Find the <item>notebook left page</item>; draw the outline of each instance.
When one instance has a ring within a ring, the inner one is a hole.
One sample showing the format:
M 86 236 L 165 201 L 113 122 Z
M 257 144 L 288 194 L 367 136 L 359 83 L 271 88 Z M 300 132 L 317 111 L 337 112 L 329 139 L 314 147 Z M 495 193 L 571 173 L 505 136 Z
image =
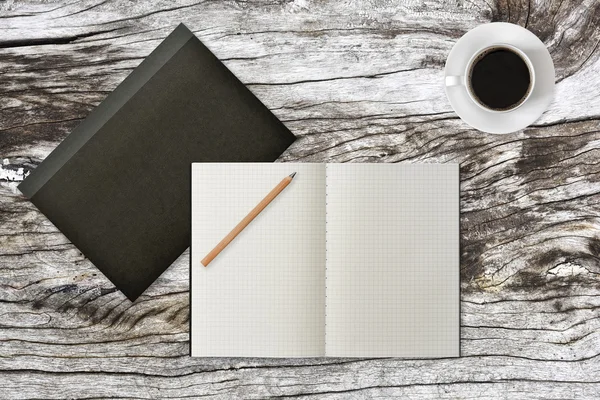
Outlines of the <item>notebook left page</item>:
M 325 164 L 259 163 L 193 163 L 192 169 L 191 308 L 191 356 L 270 357 L 304 357 L 325 356 Z M 283 178 L 296 171 L 293 180 L 206 268 L 201 261 Z

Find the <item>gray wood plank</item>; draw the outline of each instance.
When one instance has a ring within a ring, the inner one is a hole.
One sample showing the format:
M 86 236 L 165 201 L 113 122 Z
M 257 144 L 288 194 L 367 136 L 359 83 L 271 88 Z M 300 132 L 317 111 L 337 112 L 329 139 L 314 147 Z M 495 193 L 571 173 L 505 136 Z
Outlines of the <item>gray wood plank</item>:
M 600 3 L 594 0 L 482 0 L 415 2 L 268 1 L 179 1 L 171 2 L 88 0 L 51 3 L 27 0 L 0 3 L 0 361 L 0 386 L 6 399 L 105 398 L 287 398 L 333 399 L 390 397 L 431 398 L 597 399 L 600 392 L 600 257 L 600 172 L 597 159 L 600 151 Z M 184 254 L 137 303 L 131 304 L 16 190 L 17 185 L 179 22 L 183 22 L 300 138 L 279 161 L 380 162 L 461 162 L 461 334 L 462 358 L 437 360 L 359 359 L 189 359 L 188 253 Z M 545 42 L 554 60 L 557 76 L 556 97 L 547 111 L 533 126 L 514 134 L 499 136 L 483 134 L 465 125 L 451 110 L 441 85 L 445 59 L 456 40 L 469 29 L 489 21 L 508 21 L 527 27 Z

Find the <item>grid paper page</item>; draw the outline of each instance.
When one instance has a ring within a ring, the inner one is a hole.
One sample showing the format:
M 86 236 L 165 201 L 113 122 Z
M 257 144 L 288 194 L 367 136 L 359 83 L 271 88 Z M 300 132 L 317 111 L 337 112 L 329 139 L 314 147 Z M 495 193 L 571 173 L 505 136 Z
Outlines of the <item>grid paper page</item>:
M 321 164 L 261 163 L 193 163 L 192 168 L 192 197 L 191 298 L 191 347 L 193 356 L 300 357 L 324 356 L 325 316 L 325 166 Z M 220 242 L 281 180 L 293 172 L 298 172 L 292 182 L 206 267 L 201 265 L 202 258 Z
M 327 190 L 326 355 L 346 357 L 446 357 L 459 356 L 459 166 L 454 164 L 327 164 Z

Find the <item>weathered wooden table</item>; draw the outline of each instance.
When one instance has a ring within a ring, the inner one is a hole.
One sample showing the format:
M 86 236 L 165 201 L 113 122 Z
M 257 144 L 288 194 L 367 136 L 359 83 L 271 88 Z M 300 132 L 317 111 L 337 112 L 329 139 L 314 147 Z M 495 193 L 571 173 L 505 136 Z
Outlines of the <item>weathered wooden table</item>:
M 311 0 L 155 1 L 78 0 L 66 2 L 0 0 L 0 399 L 109 398 L 329 398 L 481 398 L 598 399 L 600 395 L 600 4 L 599 0 L 538 0 L 357 1 Z M 188 253 L 184 254 L 135 304 L 130 303 L 15 188 L 26 172 L 36 166 L 180 21 L 187 25 L 299 138 L 280 161 L 343 162 L 459 162 L 461 166 L 461 336 L 462 358 L 434 360 L 368 359 L 190 359 L 189 347 Z M 527 27 L 547 45 L 556 66 L 556 99 L 534 126 L 513 134 L 498 136 L 480 133 L 463 123 L 450 108 L 442 86 L 444 61 L 455 41 L 472 27 L 492 21 L 508 21 Z

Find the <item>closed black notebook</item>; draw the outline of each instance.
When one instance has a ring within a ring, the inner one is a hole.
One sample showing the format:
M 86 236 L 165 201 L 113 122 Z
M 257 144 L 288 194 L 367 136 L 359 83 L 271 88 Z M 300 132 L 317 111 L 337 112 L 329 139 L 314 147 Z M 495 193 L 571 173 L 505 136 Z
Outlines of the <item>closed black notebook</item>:
M 190 163 L 195 162 L 243 162 L 252 161 L 273 162 L 296 138 L 186 27 L 185 27 L 182 23 L 20 184 L 19 189 L 60 229 L 132 302 L 153 283 L 190 244 Z

